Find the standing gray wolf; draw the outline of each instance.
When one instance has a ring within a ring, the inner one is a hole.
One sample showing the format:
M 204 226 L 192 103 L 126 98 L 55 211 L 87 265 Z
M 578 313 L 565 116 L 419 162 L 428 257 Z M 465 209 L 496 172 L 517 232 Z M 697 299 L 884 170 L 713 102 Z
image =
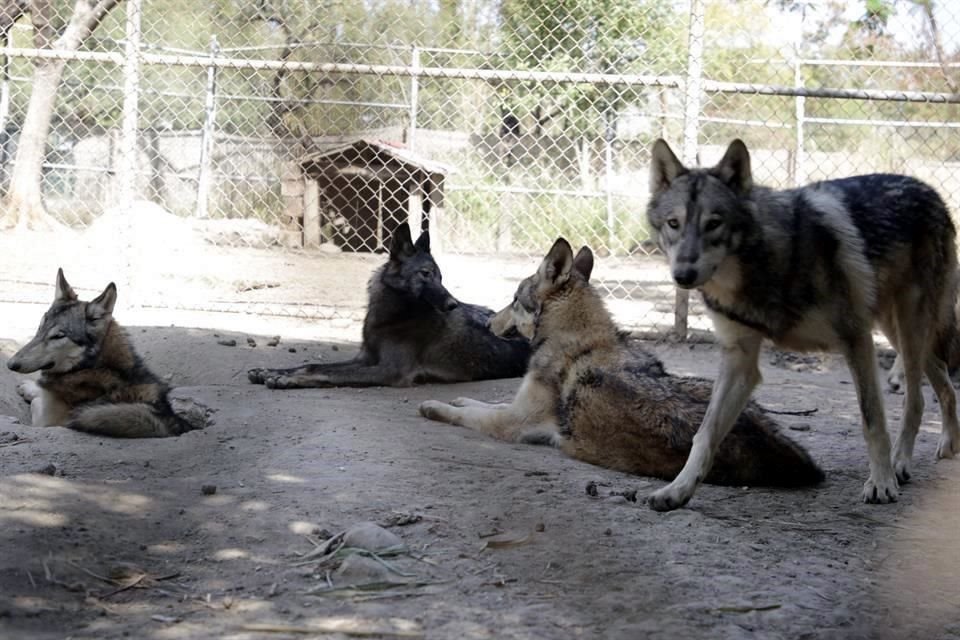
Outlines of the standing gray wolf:
M 57 274 L 54 303 L 44 315 L 36 335 L 6 363 L 8 368 L 19 373 L 41 372 L 39 380 L 29 380 L 19 385 L 20 394 L 31 403 L 32 426 L 64 426 L 81 431 L 102 435 L 131 438 L 176 436 L 195 428 L 172 410 L 168 397 L 169 387 L 150 371 L 135 352 L 126 333 L 114 319 L 112 314 L 117 296 L 116 286 L 111 282 L 100 296 L 88 302 L 80 301 L 60 269 Z
M 942 198 L 929 186 L 908 176 L 877 174 L 820 182 L 796 189 L 777 191 L 753 185 L 749 154 L 742 140 L 733 140 L 719 164 L 709 169 L 684 167 L 662 139 L 652 148 L 651 197 L 646 213 L 678 287 L 700 290 L 722 347 L 720 370 L 710 403 L 683 470 L 672 483 L 651 495 L 650 506 L 661 511 L 683 506 L 709 472 L 718 449 L 761 378 L 757 364 L 762 339 L 791 350 L 838 350 L 845 358 L 855 383 L 871 470 L 862 492 L 865 502 L 888 503 L 898 499 L 898 482 L 909 481 L 912 454 L 924 406 L 920 385 L 925 372 L 939 400 L 943 427 L 936 456 L 949 459 L 960 452 L 960 439 L 955 396 L 944 363 L 953 331 L 953 305 L 957 267 L 954 226 Z M 871 333 L 876 323 L 903 359 L 905 394 L 902 426 L 892 459 Z
M 389 260 L 371 276 L 368 286 L 368 305 L 362 332 L 362 344 L 358 355 L 353 360 L 327 364 L 311 364 L 289 369 L 252 369 L 247 373 L 250 381 L 278 389 L 345 386 L 407 386 L 422 382 L 452 382 L 523 376 L 525 372 L 530 350 L 528 341 L 521 337 L 497 337 L 487 326 L 493 311 L 483 307 L 459 302 L 443 286 L 440 270 L 430 252 L 429 235 L 426 231 L 413 243 L 408 224 L 399 225 L 392 238 Z
M 512 403 L 492 404 L 461 398 L 450 404 L 430 400 L 420 405 L 420 413 L 429 419 L 465 426 L 505 441 L 553 444 L 573 458 L 620 471 L 666 479 L 674 479 L 686 459 L 710 397 L 711 384 L 708 380 L 667 375 L 657 357 L 627 342 L 617 328 L 598 293 L 588 283 L 594 257 L 586 246 L 574 257 L 570 245 L 560 237 L 534 274 L 520 283 L 514 301 L 496 315 L 490 326 L 500 334 L 514 329 L 531 338 L 534 349 L 529 368 Z M 716 463 L 704 480 L 716 484 L 739 485 L 805 486 L 821 481 L 824 475 L 802 448 L 781 434 L 759 406 L 749 404 L 718 451 Z

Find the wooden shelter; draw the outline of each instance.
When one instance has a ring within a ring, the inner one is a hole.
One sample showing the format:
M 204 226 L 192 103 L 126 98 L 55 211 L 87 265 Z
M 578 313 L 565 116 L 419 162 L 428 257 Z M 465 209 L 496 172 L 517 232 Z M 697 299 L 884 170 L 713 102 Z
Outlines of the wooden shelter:
M 316 249 L 322 244 L 333 244 L 345 251 L 372 252 L 385 250 L 395 228 L 402 222 L 408 222 L 414 237 L 430 225 L 436 235 L 435 222 L 441 217 L 445 176 L 451 171 L 450 167 L 421 157 L 401 146 L 383 141 L 362 139 L 308 155 L 288 167 L 282 186 L 290 245 Z

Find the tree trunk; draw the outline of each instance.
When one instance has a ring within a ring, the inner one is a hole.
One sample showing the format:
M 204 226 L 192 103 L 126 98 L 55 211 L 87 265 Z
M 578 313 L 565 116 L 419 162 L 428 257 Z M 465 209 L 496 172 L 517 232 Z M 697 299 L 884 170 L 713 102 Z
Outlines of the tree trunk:
M 46 144 L 60 81 L 65 64 L 64 60 L 42 60 L 35 69 L 31 94 L 28 108 L 17 147 L 16 158 L 5 205 L 6 211 L 4 222 L 8 226 L 41 230 L 57 227 L 58 223 L 46 213 L 41 194 L 42 167 L 46 153 Z
M 19 139 L 11 182 L 3 204 L 0 226 L 36 229 L 42 230 L 60 227 L 59 223 L 46 212 L 42 199 L 41 179 L 47 141 L 61 78 L 66 64 L 66 60 L 38 59 L 35 66 L 30 101 Z M 121 0 L 76 0 L 71 18 L 64 32 L 55 42 L 51 43 L 51 3 L 47 0 L 34 0 L 31 4 L 31 16 L 34 27 L 34 41 L 37 48 L 47 48 L 74 53 L 96 28 L 107 14 Z

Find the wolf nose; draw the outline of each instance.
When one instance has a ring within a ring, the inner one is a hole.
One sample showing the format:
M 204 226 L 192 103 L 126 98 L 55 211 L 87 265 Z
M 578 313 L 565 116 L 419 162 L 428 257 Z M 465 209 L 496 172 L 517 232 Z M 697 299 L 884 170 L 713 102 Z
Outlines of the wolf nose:
M 673 277 L 676 283 L 682 287 L 690 287 L 696 281 L 698 273 L 696 269 L 688 267 L 684 268 L 679 268 L 674 270 Z
M 444 311 L 450 311 L 458 307 L 459 303 L 451 297 L 447 299 L 447 300 L 444 304 Z
M 10 359 L 7 363 L 8 368 L 13 371 L 17 372 L 21 370 L 21 365 L 18 361 Z

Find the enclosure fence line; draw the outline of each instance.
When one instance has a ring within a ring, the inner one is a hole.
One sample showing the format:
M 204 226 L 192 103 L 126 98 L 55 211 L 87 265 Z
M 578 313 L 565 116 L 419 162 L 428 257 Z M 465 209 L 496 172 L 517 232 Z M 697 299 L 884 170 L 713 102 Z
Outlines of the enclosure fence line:
M 804 86 L 803 70 L 808 67 L 840 67 L 886 69 L 959 69 L 960 63 L 923 61 L 820 59 L 798 56 L 786 61 L 793 66 L 793 84 L 732 82 L 705 78 L 705 0 L 690 0 L 688 17 L 685 68 L 684 74 L 647 74 L 529 70 L 423 65 L 421 56 L 428 52 L 464 53 L 468 50 L 415 46 L 388 46 L 410 57 L 407 64 L 381 64 L 237 58 L 235 53 L 277 50 L 278 46 L 220 48 L 217 37 L 212 35 L 207 53 L 145 46 L 141 26 L 142 0 L 131 0 L 126 3 L 126 32 L 121 51 L 77 51 L 7 46 L 0 48 L 4 60 L 0 85 L 0 130 L 10 119 L 10 82 L 27 80 L 9 77 L 7 69 L 11 59 L 43 60 L 47 59 L 106 64 L 122 69 L 123 83 L 108 89 L 123 91 L 119 147 L 117 205 L 129 205 L 136 196 L 139 100 L 146 89 L 140 85 L 144 67 L 189 67 L 206 69 L 199 165 L 196 173 L 173 174 L 196 183 L 196 218 L 207 218 L 209 195 L 215 179 L 212 163 L 214 140 L 217 135 L 217 109 L 220 100 L 323 104 L 394 109 L 406 112 L 409 149 L 416 149 L 419 112 L 420 81 L 430 79 L 476 81 L 489 84 L 590 85 L 595 86 L 670 89 L 678 91 L 683 99 L 682 114 L 646 111 L 651 118 L 682 120 L 681 160 L 687 165 L 696 164 L 703 124 L 712 123 L 794 130 L 791 173 L 794 184 L 802 184 L 807 177 L 805 128 L 809 125 L 959 129 L 960 123 L 947 120 L 824 117 L 809 114 L 805 102 L 808 98 L 944 105 L 960 105 L 960 94 L 952 92 Z M 409 78 L 409 93 L 406 102 L 393 101 L 298 99 L 223 93 L 217 84 L 219 70 L 280 71 L 343 77 Z M 703 106 L 713 94 L 794 97 L 793 123 L 704 115 Z M 607 223 L 612 245 L 615 222 L 611 200 L 612 134 L 609 126 L 605 133 L 604 166 L 607 178 L 603 189 L 532 188 L 513 184 L 454 186 L 450 188 L 501 193 L 568 195 L 606 199 Z M 680 336 L 687 335 L 689 308 L 688 291 L 676 290 L 673 328 Z M 108 172 L 112 169 L 65 163 L 46 163 L 44 167 Z M 255 180 L 251 175 L 234 177 Z

